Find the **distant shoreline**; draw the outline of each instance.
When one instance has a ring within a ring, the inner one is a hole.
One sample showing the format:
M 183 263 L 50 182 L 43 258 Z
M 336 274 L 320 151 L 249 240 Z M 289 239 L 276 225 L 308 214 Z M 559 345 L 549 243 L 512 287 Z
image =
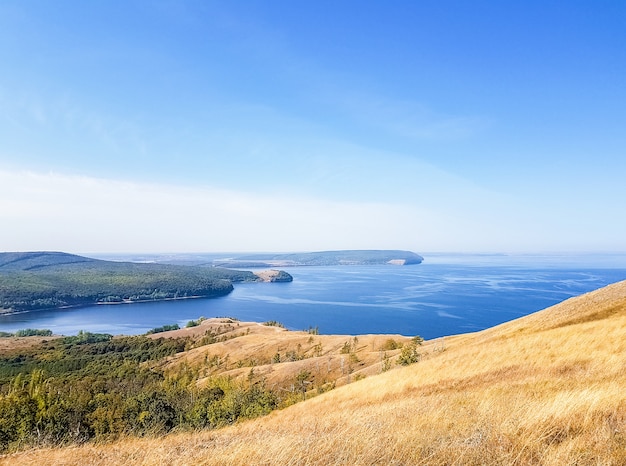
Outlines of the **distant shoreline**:
M 119 305 L 126 304 L 145 303 L 165 301 L 183 300 L 188 299 L 211 298 L 211 296 L 195 295 L 194 296 L 172 297 L 168 298 L 164 298 L 141 300 L 124 300 L 112 302 L 97 302 L 93 304 L 97 305 Z M 217 297 L 222 297 L 220 296 L 214 296 Z
M 96 302 L 83 304 L 71 305 L 56 307 L 39 309 L 25 310 L 11 311 L 5 312 L 0 309 L 0 316 L 6 316 L 45 311 L 54 311 L 76 309 L 98 305 L 121 305 L 128 304 L 147 303 L 193 299 L 209 299 L 222 297 L 227 295 L 213 296 L 196 295 L 192 296 L 176 297 L 139 300 L 125 300 L 113 302 Z

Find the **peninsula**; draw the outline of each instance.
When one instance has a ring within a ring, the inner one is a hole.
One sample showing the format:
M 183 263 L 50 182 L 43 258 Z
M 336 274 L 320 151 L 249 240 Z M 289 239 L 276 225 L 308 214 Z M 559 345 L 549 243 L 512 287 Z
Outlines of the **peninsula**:
M 249 254 L 214 260 L 213 265 L 228 267 L 278 267 L 301 266 L 324 266 L 347 265 L 410 265 L 419 264 L 423 261 L 423 257 L 411 251 L 395 250 L 339 250 L 337 251 L 329 251 L 280 254 Z
M 263 273 L 225 269 L 221 267 L 205 267 L 162 264 L 106 261 L 60 252 L 0 252 L 0 313 L 5 313 L 84 306 L 98 304 L 128 303 L 172 299 L 222 297 L 233 290 L 233 283 L 244 282 L 289 282 L 293 278 L 282 270 Z

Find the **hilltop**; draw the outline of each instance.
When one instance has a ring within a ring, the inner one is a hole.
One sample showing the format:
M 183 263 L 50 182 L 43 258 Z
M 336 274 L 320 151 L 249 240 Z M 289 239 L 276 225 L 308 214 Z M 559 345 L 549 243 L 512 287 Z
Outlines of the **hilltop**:
M 197 297 L 213 297 L 222 296 L 232 291 L 234 282 L 277 281 L 291 281 L 291 275 L 281 271 L 275 271 L 261 275 L 246 271 L 239 271 L 222 268 L 143 263 L 120 262 L 100 260 L 59 252 L 28 252 L 10 253 L 0 253 L 0 312 L 19 312 L 96 304 L 106 304 Z
M 366 377 L 264 417 L 239 423 L 225 429 L 169 435 L 161 438 L 131 438 L 108 444 L 88 444 L 80 447 L 30 451 L 5 457 L 4 464 L 258 464 L 417 464 L 440 465 L 463 464 L 626 465 L 626 358 L 626 282 L 621 282 L 569 300 L 542 311 L 484 331 L 425 342 L 421 361 L 406 367 L 395 366 L 384 373 L 380 368 Z M 196 365 L 201 348 L 168 359 L 171 368 L 179 364 Z M 273 341 L 271 334 L 282 337 L 286 332 L 271 327 L 262 340 L 250 338 L 250 349 L 261 343 L 260 352 Z
M 4 273 L 20 271 L 26 271 L 65 265 L 72 264 L 72 265 L 81 264 L 92 264 L 105 262 L 99 260 L 61 252 L 49 251 L 42 251 L 38 252 L 8 252 L 0 253 L 0 272 Z

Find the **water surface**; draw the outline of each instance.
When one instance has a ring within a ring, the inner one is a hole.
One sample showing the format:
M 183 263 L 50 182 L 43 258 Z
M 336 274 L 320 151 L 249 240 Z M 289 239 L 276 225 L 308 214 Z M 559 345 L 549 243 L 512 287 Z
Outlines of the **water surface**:
M 220 298 L 104 306 L 92 306 L 79 309 L 34 312 L 0 317 L 0 331 L 13 331 L 25 328 L 47 328 L 62 334 L 75 334 L 80 330 L 118 334 L 141 334 L 152 328 L 167 324 L 177 323 L 182 326 L 189 320 L 201 317 L 229 316 L 244 320 L 259 321 L 278 320 L 291 329 L 318 327 L 321 333 L 349 334 L 390 333 L 421 336 L 428 339 L 448 335 L 479 330 L 523 316 L 583 293 L 626 278 L 626 261 L 614 256 L 586 256 L 575 258 L 568 256 L 438 256 L 426 256 L 424 263 L 412 266 L 365 266 L 297 267 L 288 269 L 295 279 L 290 283 L 269 283 L 237 284 L 230 295 Z

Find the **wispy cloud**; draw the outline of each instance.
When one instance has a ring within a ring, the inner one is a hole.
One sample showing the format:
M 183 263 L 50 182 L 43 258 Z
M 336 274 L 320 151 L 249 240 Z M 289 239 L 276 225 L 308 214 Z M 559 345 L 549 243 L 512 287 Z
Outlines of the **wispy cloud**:
M 4 250 L 34 250 L 47 249 L 100 252 L 123 251 L 230 251 L 272 250 L 281 251 L 344 248 L 413 247 L 405 244 L 408 230 L 417 235 L 425 219 L 423 213 L 405 206 L 377 203 L 335 202 L 303 198 L 297 199 L 266 196 L 237 191 L 122 182 L 104 179 L 48 173 L 16 172 L 0 171 L 0 223 L 5 226 L 0 231 L 0 241 Z
M 204 187 L 188 187 L 172 184 L 130 182 L 84 176 L 4 170 L 0 169 L 0 246 L 4 250 L 61 250 L 71 252 L 180 252 L 225 251 L 296 251 L 361 248 L 394 248 L 424 251 L 519 251 L 619 250 L 625 221 L 616 215 L 610 225 L 599 221 L 606 214 L 599 212 L 593 218 L 576 216 L 575 206 L 554 216 L 525 209 L 510 198 L 489 199 L 471 191 L 459 191 L 442 201 L 432 202 L 427 195 L 402 201 L 343 201 L 297 195 L 291 192 L 252 192 Z M 589 237 L 603 240 L 601 249 L 596 242 L 588 242 Z

